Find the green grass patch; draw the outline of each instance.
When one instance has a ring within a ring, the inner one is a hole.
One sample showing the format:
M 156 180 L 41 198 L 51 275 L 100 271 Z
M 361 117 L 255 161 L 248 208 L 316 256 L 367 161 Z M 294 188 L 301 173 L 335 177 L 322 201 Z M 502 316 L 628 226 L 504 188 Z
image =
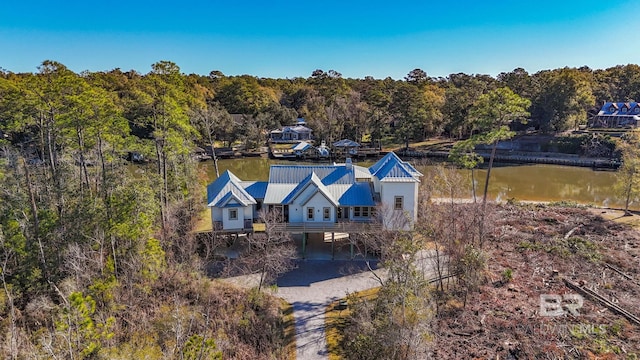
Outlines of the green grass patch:
M 350 314 L 349 305 L 346 298 L 345 298 L 332 302 L 327 308 L 325 314 L 325 333 L 329 360 L 339 360 L 343 359 L 340 345 L 343 339 L 343 332 L 348 324 L 348 318 Z M 372 299 L 376 298 L 380 288 L 376 288 L 368 289 L 354 294 L 357 299 Z
M 212 209 L 208 208 L 202 211 L 199 215 L 193 227 L 193 232 L 198 233 L 204 232 L 208 232 L 212 231 L 211 210 Z
M 271 144 L 272 149 L 279 150 L 291 150 L 292 148 L 295 144 L 289 143 L 278 143 L 274 144 Z
M 280 305 L 280 309 L 282 316 L 282 321 L 283 331 L 285 338 L 285 346 L 284 351 L 286 360 L 296 360 L 296 343 L 295 320 L 293 312 L 293 308 L 290 304 L 283 300 L 281 300 Z
M 577 256 L 592 262 L 599 262 L 602 258 L 602 254 L 600 253 L 598 245 L 591 241 L 578 236 L 574 236 L 567 239 L 562 238 L 558 238 L 548 242 L 538 242 L 522 241 L 517 245 L 517 249 L 522 252 L 527 251 L 543 251 L 557 255 L 564 258 L 568 258 L 572 256 Z

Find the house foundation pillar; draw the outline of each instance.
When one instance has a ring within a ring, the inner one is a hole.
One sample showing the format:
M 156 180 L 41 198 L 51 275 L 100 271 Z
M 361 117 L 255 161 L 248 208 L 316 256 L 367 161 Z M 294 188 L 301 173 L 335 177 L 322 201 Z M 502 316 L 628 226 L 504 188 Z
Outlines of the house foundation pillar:
M 354 245 L 353 240 L 350 235 L 349 237 L 350 243 L 350 256 L 352 260 L 354 257 Z
M 335 238 L 335 234 L 333 231 L 331 234 L 331 246 L 332 256 L 332 260 L 335 260 L 335 250 L 334 246 Z
M 307 233 L 303 233 L 302 238 L 302 258 L 305 259 L 306 259 L 306 247 L 307 237 Z

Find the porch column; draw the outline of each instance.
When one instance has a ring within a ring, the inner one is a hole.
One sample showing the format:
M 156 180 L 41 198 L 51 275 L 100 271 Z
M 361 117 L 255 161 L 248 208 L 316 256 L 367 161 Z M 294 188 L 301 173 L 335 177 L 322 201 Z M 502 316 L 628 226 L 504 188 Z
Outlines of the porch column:
M 332 260 L 336 259 L 335 258 L 334 244 L 335 238 L 335 234 L 333 231 L 331 234 L 331 244 L 332 256 Z
M 303 232 L 302 239 L 302 258 L 305 259 L 306 257 L 306 247 L 307 233 L 305 232 Z
M 350 255 L 352 260 L 354 257 L 354 247 L 353 238 L 352 240 L 351 235 L 349 235 L 350 245 Z

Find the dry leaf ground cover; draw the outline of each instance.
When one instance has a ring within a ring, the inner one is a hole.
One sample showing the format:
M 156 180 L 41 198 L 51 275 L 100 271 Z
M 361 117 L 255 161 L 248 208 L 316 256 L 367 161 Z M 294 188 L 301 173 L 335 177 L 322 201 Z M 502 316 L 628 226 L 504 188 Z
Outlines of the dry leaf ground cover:
M 576 316 L 568 309 L 576 300 L 569 299 L 579 292 L 564 285 L 563 277 L 594 291 L 631 313 L 640 315 L 640 275 L 638 266 L 640 249 L 640 233 L 629 225 L 605 219 L 597 211 L 574 207 L 557 207 L 538 204 L 492 205 L 489 221 L 490 239 L 484 243 L 487 264 L 486 281 L 479 291 L 468 298 L 466 306 L 453 300 L 447 308 L 447 312 L 436 320 L 434 327 L 434 354 L 436 358 L 501 359 L 624 358 L 636 359 L 640 351 L 640 327 L 608 309 L 600 303 L 585 298 Z M 562 298 L 561 316 L 546 316 L 540 305 L 540 296 L 546 294 Z M 607 263 L 620 271 L 614 271 Z

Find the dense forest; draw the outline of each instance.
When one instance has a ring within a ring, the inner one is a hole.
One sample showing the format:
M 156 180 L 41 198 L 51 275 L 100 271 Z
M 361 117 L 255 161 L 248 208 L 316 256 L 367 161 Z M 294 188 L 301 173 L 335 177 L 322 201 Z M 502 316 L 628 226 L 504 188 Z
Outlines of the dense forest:
M 560 132 L 584 123 L 607 101 L 631 101 L 640 99 L 640 66 L 632 64 L 595 71 L 587 67 L 546 70 L 531 74 L 521 68 L 496 76 L 457 73 L 435 78 L 420 69 L 411 70 L 403 80 L 366 78 L 362 79 L 343 78 L 340 72 L 316 70 L 307 78 L 275 79 L 250 76 L 226 76 L 219 71 L 212 71 L 208 76 L 182 74 L 176 63 L 158 62 L 148 74 L 117 69 L 106 72 L 84 72 L 76 75 L 57 62 L 45 61 L 36 74 L 16 74 L 6 71 L 0 72 L 3 81 L 0 130 L 11 135 L 13 142 L 19 142 L 18 134 L 29 134 L 31 124 L 21 117 L 28 100 L 26 94 L 19 95 L 25 86 L 33 93 L 44 86 L 37 82 L 49 77 L 49 92 L 61 96 L 96 91 L 110 99 L 108 106 L 127 122 L 133 134 L 142 139 L 152 139 L 158 127 L 180 128 L 182 121 L 191 127 L 178 129 L 191 140 L 199 139 L 206 143 L 212 139 L 227 143 L 241 142 L 250 147 L 262 145 L 266 139 L 266 131 L 289 125 L 298 117 L 304 117 L 317 138 L 331 142 L 345 137 L 359 141 L 392 137 L 399 143 L 409 140 L 417 142 L 428 137 L 444 135 L 454 138 L 466 138 L 474 129 L 470 111 L 480 96 L 498 88 L 506 87 L 531 102 L 529 126 L 548 133 Z M 151 121 L 149 112 L 162 111 L 168 114 L 179 109 L 183 112 L 183 119 L 176 119 L 173 124 L 158 124 Z M 162 104 L 162 109 L 153 109 L 154 98 L 172 98 L 171 104 Z M 251 115 L 235 120 L 227 114 Z M 60 109 L 56 117 L 62 117 L 64 110 Z
M 504 87 L 530 101 L 528 125 L 549 133 L 563 131 L 584 123 L 603 101 L 640 100 L 640 65 L 626 65 L 603 70 L 565 68 L 529 74 L 522 68 L 496 76 L 452 74 L 445 78 L 432 78 L 420 69 L 411 70 L 405 79 L 346 79 L 334 70 L 313 72 L 309 78 L 274 79 L 226 75 L 214 70 L 207 76 L 183 74 L 175 63 L 164 61 L 153 64 L 151 72 L 120 71 L 74 73 L 60 63 L 45 60 L 35 73 L 18 74 L 0 70 L 0 290 L 0 358 L 207 358 L 218 356 L 243 359 L 280 357 L 283 346 L 278 308 L 272 299 L 253 292 L 250 296 L 208 282 L 203 271 L 206 260 L 198 255 L 197 244 L 190 231 L 194 216 L 203 208 L 204 188 L 191 154 L 196 144 L 243 143 L 249 148 L 265 144 L 267 131 L 304 117 L 318 139 L 334 140 L 349 138 L 358 141 L 391 138 L 399 144 L 435 136 L 466 138 L 474 132 L 473 107 L 482 95 Z M 147 166 L 133 166 L 125 159 L 136 152 L 151 160 Z M 236 122 L 230 114 L 250 114 Z

